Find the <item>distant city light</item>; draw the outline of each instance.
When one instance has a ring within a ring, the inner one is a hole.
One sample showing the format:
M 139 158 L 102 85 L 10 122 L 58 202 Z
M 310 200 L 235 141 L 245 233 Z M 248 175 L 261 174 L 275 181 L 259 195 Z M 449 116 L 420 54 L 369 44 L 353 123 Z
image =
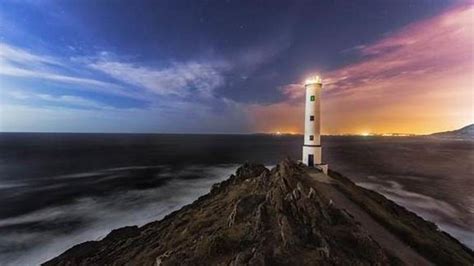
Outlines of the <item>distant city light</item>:
M 306 78 L 305 85 L 322 83 L 322 79 L 318 76 L 313 76 L 315 77 L 311 77 L 307 79 Z
M 291 131 L 272 131 L 274 132 L 270 132 L 270 134 L 279 136 L 290 135 L 295 135 L 299 134 L 299 132 Z

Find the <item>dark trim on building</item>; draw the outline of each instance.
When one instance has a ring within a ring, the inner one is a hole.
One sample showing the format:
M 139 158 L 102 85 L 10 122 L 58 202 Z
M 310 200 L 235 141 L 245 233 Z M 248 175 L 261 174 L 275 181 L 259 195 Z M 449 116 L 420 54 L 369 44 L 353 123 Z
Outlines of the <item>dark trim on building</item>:
M 321 147 L 321 145 L 304 145 L 302 146 L 309 147 Z

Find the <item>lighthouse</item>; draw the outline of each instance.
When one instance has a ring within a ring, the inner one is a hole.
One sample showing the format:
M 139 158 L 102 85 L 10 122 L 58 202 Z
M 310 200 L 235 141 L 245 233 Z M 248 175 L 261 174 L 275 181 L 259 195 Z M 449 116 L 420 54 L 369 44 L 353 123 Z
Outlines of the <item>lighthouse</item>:
M 305 127 L 304 134 L 304 143 L 302 153 L 302 162 L 308 166 L 318 168 L 327 174 L 328 165 L 322 163 L 322 159 L 320 127 L 320 106 L 321 100 L 322 82 L 320 77 L 317 76 L 306 80 L 305 85 L 305 112 L 304 123 Z

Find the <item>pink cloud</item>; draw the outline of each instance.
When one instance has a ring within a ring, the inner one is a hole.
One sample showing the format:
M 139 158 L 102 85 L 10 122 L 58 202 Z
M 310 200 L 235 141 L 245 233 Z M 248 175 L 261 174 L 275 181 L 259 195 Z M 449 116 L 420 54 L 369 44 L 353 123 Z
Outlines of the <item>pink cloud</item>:
M 305 92 L 302 84 L 289 84 L 280 88 L 281 93 L 286 96 L 289 98 L 287 99 L 294 99 L 299 100 L 304 97 L 304 94 Z
M 394 78 L 403 77 L 404 79 L 422 77 L 432 74 L 442 73 L 448 71 L 452 72 L 452 67 L 459 69 L 467 67 L 472 69 L 473 47 L 473 32 L 474 10 L 473 6 L 469 5 L 450 10 L 436 17 L 420 22 L 409 25 L 397 32 L 373 44 L 364 46 L 360 51 L 365 57 L 359 62 L 326 74 L 326 89 L 346 90 L 351 89 L 358 89 L 359 85 L 383 81 Z
M 474 5 L 470 4 L 450 9 L 435 17 L 408 25 L 396 32 L 374 43 L 361 46 L 356 49 L 362 58 L 357 62 L 323 74 L 325 86 L 322 106 L 323 112 L 323 131 L 327 133 L 341 133 L 346 132 L 357 133 L 362 131 L 385 132 L 401 131 L 417 133 L 425 133 L 459 127 L 474 121 L 473 112 L 474 48 Z M 290 112 L 294 119 L 275 120 L 272 128 L 298 127 L 301 132 L 300 114 L 294 110 L 302 110 L 302 106 L 296 108 L 294 103 L 303 97 L 301 88 L 296 84 L 291 84 L 281 89 L 282 93 L 287 96 L 287 101 L 281 103 L 254 108 L 252 115 L 267 121 L 274 121 L 264 116 L 282 116 L 287 117 Z

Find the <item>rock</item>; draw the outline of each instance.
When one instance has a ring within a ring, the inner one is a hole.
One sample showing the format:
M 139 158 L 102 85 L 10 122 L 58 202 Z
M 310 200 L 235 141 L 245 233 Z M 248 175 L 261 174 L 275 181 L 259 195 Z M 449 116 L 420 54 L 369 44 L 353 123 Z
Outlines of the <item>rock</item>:
M 246 251 L 239 253 L 238 253 L 234 259 L 231 264 L 233 266 L 237 266 L 248 265 L 249 260 L 251 259 L 253 255 L 251 251 L 250 250 L 246 250 Z
M 259 252 L 255 252 L 251 258 L 248 263 L 249 266 L 262 266 L 266 265 L 265 260 L 265 255 Z
M 171 256 L 172 252 L 173 251 L 166 251 L 165 253 L 161 255 L 156 258 L 156 266 L 162 266 L 163 262 L 168 258 Z
M 269 171 L 265 166 L 261 164 L 245 163 L 245 164 L 238 168 L 236 172 L 236 174 L 237 178 L 241 179 L 254 178 L 259 176 L 263 173 Z
M 314 189 L 311 187 L 309 192 L 307 196 L 308 198 L 313 199 L 316 197 L 316 193 Z
M 121 240 L 133 237 L 141 233 L 138 227 L 139 226 L 127 226 L 125 227 L 113 230 L 102 240 L 104 241 L 108 241 L 112 242 Z
M 229 226 L 231 226 L 235 223 L 241 222 L 242 221 L 248 216 L 257 211 L 257 207 L 261 202 L 265 200 L 265 195 L 250 195 L 246 197 L 241 198 L 243 199 L 238 200 L 234 207 L 232 212 L 229 217 Z

